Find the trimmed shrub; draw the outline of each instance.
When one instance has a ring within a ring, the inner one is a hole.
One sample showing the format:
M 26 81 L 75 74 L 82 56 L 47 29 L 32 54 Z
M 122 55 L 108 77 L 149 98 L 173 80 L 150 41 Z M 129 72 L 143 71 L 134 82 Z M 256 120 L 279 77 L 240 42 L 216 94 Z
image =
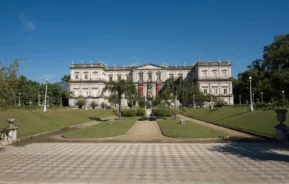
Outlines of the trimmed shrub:
M 169 108 L 159 108 L 155 109 L 152 109 L 152 113 L 154 116 L 161 117 L 169 117 L 173 115 L 174 113 L 173 109 Z
M 226 103 L 224 99 L 218 99 L 215 103 L 215 107 L 222 107 L 226 105 Z
M 107 106 L 105 102 L 103 102 L 102 101 L 101 106 L 104 110 L 106 106 Z
M 82 108 L 86 103 L 86 99 L 85 99 L 81 97 L 80 97 L 76 100 L 75 105 L 78 106 L 79 109 L 83 109 Z
M 136 109 L 136 116 L 145 116 L 146 114 L 146 113 L 145 109 Z
M 93 108 L 91 109 L 95 109 L 96 106 L 97 108 L 98 104 L 94 101 L 93 100 L 90 104 L 90 106 Z
M 121 112 L 121 116 L 126 117 L 131 117 L 136 116 L 136 109 L 122 109 Z

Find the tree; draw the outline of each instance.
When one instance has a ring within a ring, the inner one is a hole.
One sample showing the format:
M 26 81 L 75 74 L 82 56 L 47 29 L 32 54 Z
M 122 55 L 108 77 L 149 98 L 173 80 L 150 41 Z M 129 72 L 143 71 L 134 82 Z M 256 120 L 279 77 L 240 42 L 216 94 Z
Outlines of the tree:
M 275 70 L 276 69 L 282 69 L 289 68 L 289 34 L 285 34 L 287 35 L 283 35 L 275 36 L 274 41 L 274 42 L 264 47 L 263 53 L 264 63 L 266 67 L 266 68 Z
M 93 108 L 91 109 L 95 109 L 96 106 L 97 108 L 98 104 L 94 101 L 93 100 L 90 104 L 90 106 Z
M 160 92 L 160 94 L 165 93 L 171 93 L 173 95 L 174 107 L 174 118 L 176 121 L 176 104 L 177 98 L 180 94 L 182 88 L 183 80 L 180 76 L 179 78 L 175 79 L 174 78 L 170 78 L 167 80 L 166 80 L 162 89 Z
M 81 96 L 76 100 L 75 105 L 78 106 L 79 109 L 83 109 L 82 108 L 86 103 L 86 99 L 85 99 Z
M 61 79 L 62 82 L 67 83 L 70 81 L 70 75 L 64 75 Z
M 138 104 L 140 108 L 145 108 L 146 104 L 145 97 L 143 96 L 138 100 Z
M 2 66 L 2 63 L 0 63 L 0 95 L 4 100 L 5 98 L 5 103 L 10 104 L 14 103 L 16 107 L 17 103 L 16 101 L 17 95 L 18 77 L 17 78 L 18 73 L 19 59 L 17 59 L 8 67 Z
M 119 108 L 119 119 L 121 119 L 121 101 L 122 97 L 125 93 L 128 88 L 129 90 L 129 86 L 130 87 L 128 82 L 124 80 L 119 80 L 121 81 L 113 81 L 107 82 L 106 81 L 105 86 L 102 93 L 105 93 L 107 91 L 111 92 L 112 94 L 116 94 L 118 98 Z
M 139 95 L 135 86 L 132 82 L 128 82 L 127 85 L 127 90 L 125 92 L 126 99 L 128 100 L 128 104 L 132 109 L 133 107 L 136 103 L 137 99 L 138 101 Z
M 264 102 L 275 102 L 281 99 L 283 89 L 287 99 L 289 96 L 288 90 L 289 88 L 289 34 L 286 35 L 276 36 L 274 42 L 264 47 L 263 54 L 263 59 L 257 59 L 253 61 L 251 65 L 248 66 L 248 70 L 238 74 L 237 79 L 233 80 L 233 89 L 235 101 L 239 103 L 239 95 L 241 95 L 241 100 L 244 101 L 246 100 L 248 102 L 250 98 L 249 95 L 249 76 L 252 76 L 252 90 L 256 99 L 263 99 Z

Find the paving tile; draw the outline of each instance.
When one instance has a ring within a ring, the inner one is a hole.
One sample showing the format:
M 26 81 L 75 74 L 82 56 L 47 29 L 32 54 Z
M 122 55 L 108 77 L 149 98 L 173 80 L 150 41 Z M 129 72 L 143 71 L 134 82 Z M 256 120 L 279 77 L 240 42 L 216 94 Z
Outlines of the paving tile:
M 259 143 L 195 143 L 171 144 L 165 143 L 161 144 L 145 143 L 79 143 L 36 143 L 27 145 L 23 147 L 15 147 L 9 146 L 5 148 L 5 151 L 0 152 L 0 159 L 1 165 L 5 165 L 5 169 L 2 169 L 0 173 L 0 184 L 5 183 L 71 183 L 288 183 L 289 163 L 289 149 L 276 143 L 269 143 L 261 142 Z

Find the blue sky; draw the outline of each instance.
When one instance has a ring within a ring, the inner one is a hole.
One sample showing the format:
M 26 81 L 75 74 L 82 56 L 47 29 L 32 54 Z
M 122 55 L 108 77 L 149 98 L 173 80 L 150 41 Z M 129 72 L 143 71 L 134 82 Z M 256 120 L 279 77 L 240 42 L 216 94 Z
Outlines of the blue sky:
M 224 0 L 111 0 L 26 0 L 0 0 L 0 60 L 8 64 L 17 58 L 24 57 L 28 59 L 20 63 L 20 73 L 25 75 L 30 79 L 42 82 L 47 78 L 54 82 L 60 81 L 62 76 L 69 73 L 69 66 L 72 60 L 78 64 L 81 60 L 85 63 L 102 61 L 109 65 L 127 66 L 135 62 L 139 64 L 151 63 L 160 64 L 164 61 L 171 65 L 178 64 L 192 65 L 199 58 L 203 60 L 226 60 L 230 58 L 233 65 L 233 72 L 234 76 L 246 69 L 252 60 L 262 57 L 263 46 L 272 42 L 275 35 L 289 33 L 289 0 L 244 0 L 240 1 Z

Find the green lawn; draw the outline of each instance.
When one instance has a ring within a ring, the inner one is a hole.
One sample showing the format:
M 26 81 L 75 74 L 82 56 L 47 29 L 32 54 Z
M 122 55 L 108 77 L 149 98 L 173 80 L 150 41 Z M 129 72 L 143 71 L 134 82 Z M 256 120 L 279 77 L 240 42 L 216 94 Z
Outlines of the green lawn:
M 276 115 L 275 111 L 267 111 L 255 110 L 255 111 L 243 114 L 241 114 L 237 116 L 227 118 L 222 120 L 216 121 L 216 123 L 242 129 L 248 131 L 268 136 L 274 138 L 275 136 L 275 130 L 274 126 L 275 126 L 280 123 L 276 120 Z M 289 115 L 287 112 L 287 120 L 285 124 L 289 125 Z
M 187 109 L 186 112 L 180 113 L 188 117 L 201 119 L 201 120 L 213 122 L 217 124 L 224 125 L 234 128 L 241 129 L 245 131 L 248 131 L 264 135 L 271 137 L 275 137 L 275 127 L 278 123 L 276 119 L 276 115 L 275 111 L 271 110 L 265 111 L 260 110 L 256 110 L 252 112 L 247 111 L 246 109 L 238 108 L 221 108 L 215 111 L 211 111 L 208 109 Z M 285 124 L 289 125 L 289 115 L 287 112 L 287 120 Z
M 103 122 L 99 124 L 89 127 L 70 132 L 63 134 L 67 137 L 82 138 L 95 138 L 112 137 L 125 134 L 130 127 L 136 122 L 137 118 L 138 117 L 128 117 L 124 118 L 124 117 L 120 120 L 115 120 L 113 124 L 108 124 L 108 122 Z
M 58 130 L 69 126 L 91 121 L 90 117 L 93 118 L 101 118 L 110 116 L 114 116 L 111 110 L 85 110 L 68 109 L 64 110 L 50 110 L 46 113 L 40 112 L 16 111 L 10 112 L 0 112 L 0 128 L 7 126 L 6 120 L 11 118 L 16 119 L 15 125 L 18 127 L 18 138 L 20 138 L 40 133 L 50 131 Z
M 179 121 L 181 120 L 175 120 L 171 118 L 169 118 L 167 119 L 158 121 L 159 125 L 166 135 L 173 137 L 177 137 L 196 138 L 214 138 L 225 137 L 226 135 L 225 133 L 211 129 L 195 123 L 191 121 L 186 120 L 186 123 L 184 124 L 179 124 Z
M 233 116 L 246 112 L 248 112 L 248 109 L 244 108 L 216 108 L 212 110 L 208 109 L 186 109 L 186 111 L 184 112 L 179 112 L 182 114 L 188 117 L 200 119 L 208 121 L 216 122 L 215 121 L 219 120 Z

